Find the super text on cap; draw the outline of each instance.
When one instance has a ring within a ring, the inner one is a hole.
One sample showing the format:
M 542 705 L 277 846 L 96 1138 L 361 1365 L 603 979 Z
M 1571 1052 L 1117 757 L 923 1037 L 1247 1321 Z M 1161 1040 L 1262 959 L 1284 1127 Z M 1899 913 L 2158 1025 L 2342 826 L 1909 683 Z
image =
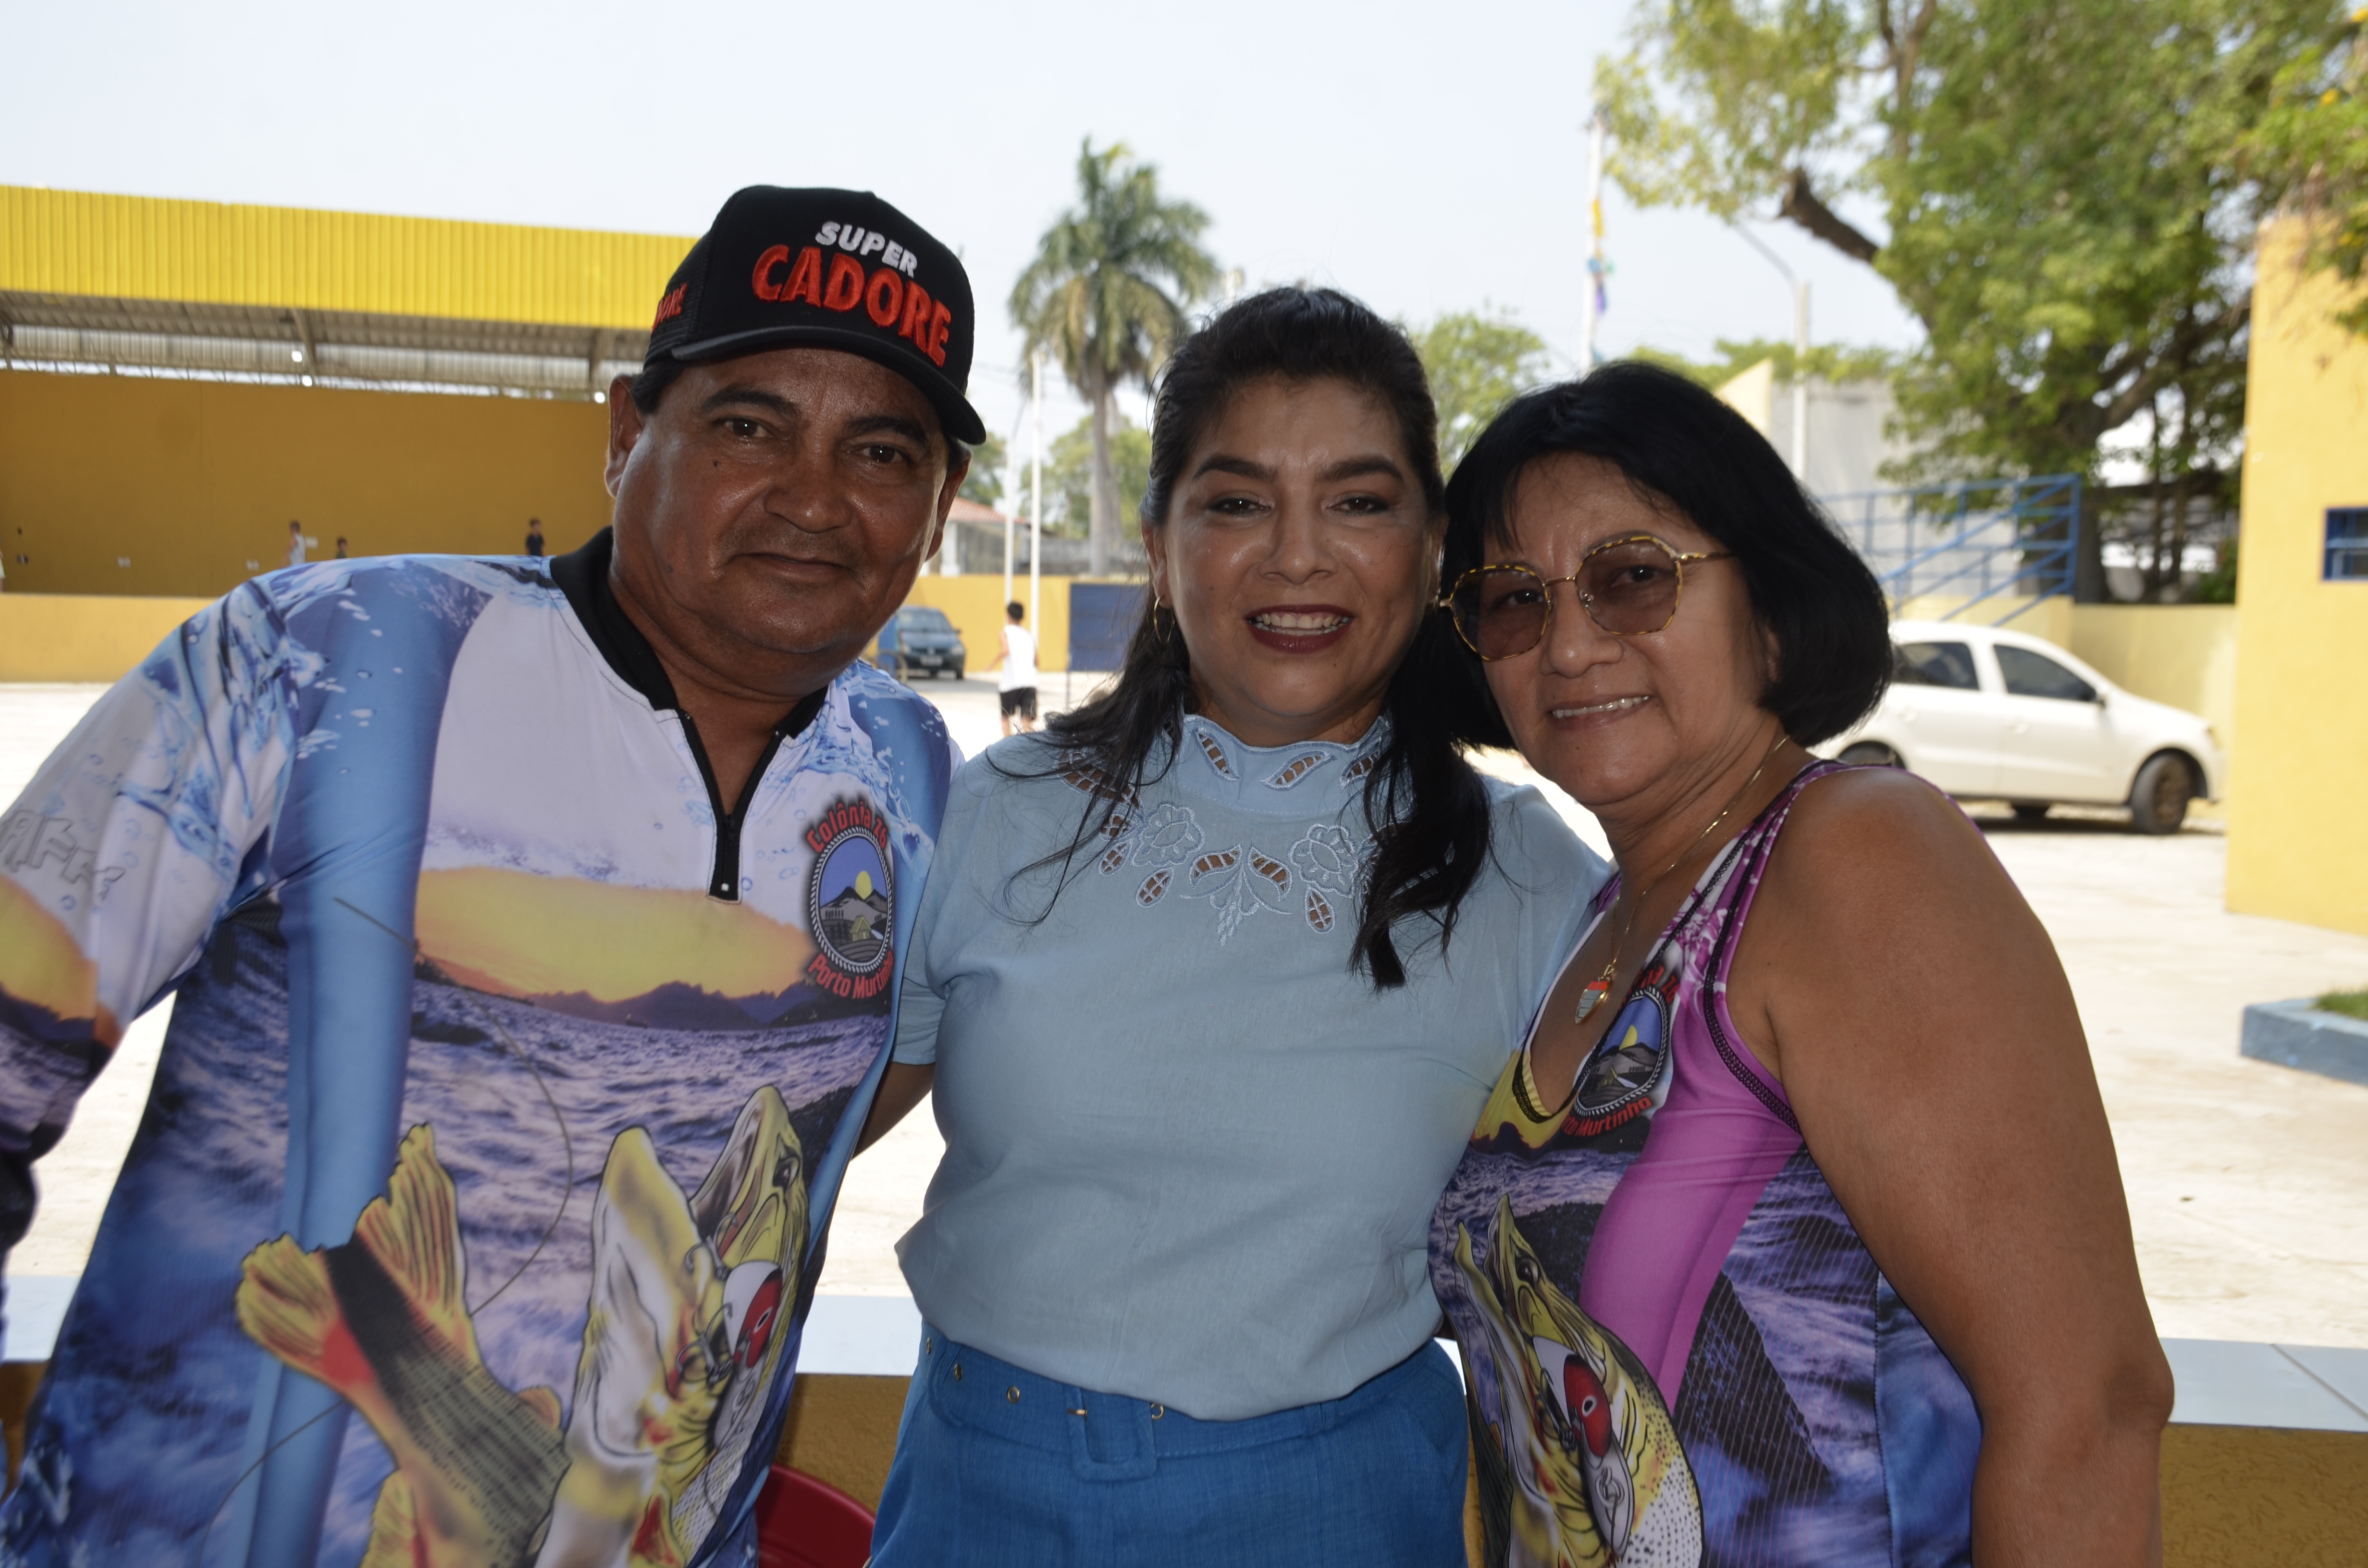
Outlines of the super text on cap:
M 915 275 L 918 259 L 910 249 L 891 241 L 879 231 L 868 231 L 854 223 L 825 222 L 815 236 L 815 244 L 825 246 L 836 245 L 862 256 L 882 253 L 883 266 L 895 268 L 907 277 Z

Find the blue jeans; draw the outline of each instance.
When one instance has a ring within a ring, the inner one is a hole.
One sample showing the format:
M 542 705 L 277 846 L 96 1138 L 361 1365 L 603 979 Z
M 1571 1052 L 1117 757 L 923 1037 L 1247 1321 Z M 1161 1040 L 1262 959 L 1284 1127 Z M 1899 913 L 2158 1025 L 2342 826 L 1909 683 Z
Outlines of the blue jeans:
M 1237 1568 L 1268 1563 L 1300 1568 L 1461 1568 L 1468 1438 L 1461 1381 L 1449 1357 L 1434 1343 L 1340 1399 L 1235 1422 L 1201 1421 L 1141 1400 L 1064 1386 L 945 1338 L 926 1330 L 874 1534 L 872 1568 L 1040 1568 L 1058 1563 L 1133 1568 Z

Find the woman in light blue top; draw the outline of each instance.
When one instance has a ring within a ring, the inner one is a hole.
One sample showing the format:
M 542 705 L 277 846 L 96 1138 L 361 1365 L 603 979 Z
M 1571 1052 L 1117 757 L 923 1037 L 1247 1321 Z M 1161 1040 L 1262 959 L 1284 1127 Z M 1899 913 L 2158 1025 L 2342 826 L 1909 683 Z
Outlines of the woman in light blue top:
M 928 1326 L 874 1542 L 878 1565 L 1459 1563 L 1467 1438 L 1458 1375 L 1431 1340 L 1440 1312 L 1425 1273 L 1427 1221 L 1495 1077 L 1604 869 L 1535 792 L 1485 782 L 1460 755 L 1476 704 L 1436 600 L 1443 513 L 1433 407 L 1419 362 L 1399 330 L 1331 290 L 1275 290 L 1233 306 L 1181 346 L 1161 381 L 1144 521 L 1152 595 L 1114 689 L 1037 735 L 1007 739 L 959 773 L 902 973 L 901 1026 L 869 1138 L 931 1090 L 948 1150 L 901 1259 Z

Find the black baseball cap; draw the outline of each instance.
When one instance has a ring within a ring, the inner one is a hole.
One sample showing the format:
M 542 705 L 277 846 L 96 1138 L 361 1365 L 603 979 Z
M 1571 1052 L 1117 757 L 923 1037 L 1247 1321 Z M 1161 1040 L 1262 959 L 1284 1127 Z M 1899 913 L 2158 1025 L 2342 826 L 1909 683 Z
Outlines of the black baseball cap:
M 734 193 L 672 275 L 658 303 L 644 363 L 711 361 L 798 344 L 859 354 L 906 377 L 933 403 L 949 437 L 974 446 L 985 439 L 984 424 L 964 395 L 974 347 L 975 316 L 969 279 L 956 255 L 899 210 L 870 192 L 754 186 Z

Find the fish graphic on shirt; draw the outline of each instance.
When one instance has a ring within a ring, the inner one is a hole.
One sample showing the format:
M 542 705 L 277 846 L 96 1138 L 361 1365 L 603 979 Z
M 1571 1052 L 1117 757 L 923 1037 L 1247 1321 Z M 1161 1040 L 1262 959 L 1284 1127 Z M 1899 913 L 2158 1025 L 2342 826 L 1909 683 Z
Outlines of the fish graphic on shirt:
M 1513 1568 L 1695 1568 L 1702 1560 L 1703 1533 L 1698 1492 L 1666 1405 L 1640 1360 L 1549 1279 L 1512 1215 L 1508 1198 L 1500 1199 L 1486 1233 L 1487 1267 L 1477 1264 L 1470 1229 L 1458 1225 L 1455 1260 L 1484 1320 L 1497 1407 L 1481 1412 L 1512 1479 L 1507 1560 Z
M 283 1363 L 324 1383 L 362 1414 L 396 1462 L 375 1504 L 364 1568 L 404 1563 L 430 1568 L 529 1562 L 566 1463 L 557 1394 L 541 1386 L 517 1393 L 499 1383 L 484 1363 L 464 1299 L 465 1275 L 453 1184 L 435 1154 L 433 1130 L 423 1124 L 403 1138 L 387 1194 L 364 1207 L 350 1242 L 306 1253 L 287 1234 L 253 1250 L 245 1258 L 234 1304 L 244 1332 Z
M 802 1150 L 780 1095 L 768 1085 L 750 1096 L 706 1180 L 688 1198 L 665 1169 L 647 1131 L 629 1127 L 612 1142 L 594 1204 L 591 1300 L 571 1409 L 564 1422 L 552 1390 L 509 1391 L 484 1366 L 464 1296 L 465 1264 L 454 1187 L 424 1124 L 404 1136 L 387 1193 L 365 1208 L 350 1242 L 307 1253 L 284 1235 L 248 1255 L 236 1302 L 242 1328 L 279 1359 L 331 1387 L 361 1413 L 396 1461 L 374 1507 L 365 1568 L 679 1568 L 712 1531 L 749 1449 L 785 1339 L 776 1329 L 797 1291 L 809 1221 Z

